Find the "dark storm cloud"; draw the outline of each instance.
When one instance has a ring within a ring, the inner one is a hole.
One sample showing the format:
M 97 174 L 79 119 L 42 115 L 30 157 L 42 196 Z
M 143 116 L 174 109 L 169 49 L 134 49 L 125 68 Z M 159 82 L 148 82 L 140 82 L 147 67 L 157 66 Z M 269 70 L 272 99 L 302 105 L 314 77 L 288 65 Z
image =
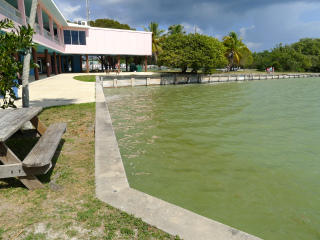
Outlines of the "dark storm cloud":
M 222 36 L 227 35 L 229 31 L 234 31 L 242 35 L 246 43 L 251 46 L 253 51 L 273 48 L 278 42 L 289 43 L 298 40 L 303 37 L 320 37 L 316 32 L 320 32 L 320 19 L 315 23 L 311 22 L 318 11 L 314 11 L 313 15 L 308 16 L 309 24 L 305 24 L 299 17 L 302 13 L 308 14 L 311 9 L 320 8 L 320 1 L 310 0 L 301 1 L 295 0 L 271 0 L 267 1 L 239 0 L 214 0 L 210 1 L 206 0 L 161 0 L 90 0 L 90 19 L 105 18 L 115 19 L 122 23 L 126 23 L 138 30 L 142 30 L 141 26 L 147 26 L 152 21 L 158 22 L 163 29 L 167 29 L 171 24 L 183 24 L 188 31 L 194 31 L 195 24 L 199 32 L 213 36 Z M 67 2 L 60 0 L 55 0 L 58 6 L 63 5 L 64 10 L 72 20 L 86 19 L 85 10 L 85 0 L 70 0 Z
M 220 24 L 216 26 L 221 28 L 225 25 L 231 24 L 234 20 L 238 18 L 240 19 L 248 12 L 255 9 L 262 9 L 274 4 L 289 3 L 291 4 L 299 1 L 291 0 L 278 0 L 262 1 L 244 0 L 240 1 L 232 0 L 216 0 L 212 1 L 204 0 L 163 0 L 159 1 L 151 0 L 119 0 L 115 1 L 97 0 L 92 0 L 91 5 L 95 3 L 102 7 L 107 7 L 103 13 L 113 18 L 121 19 L 122 18 L 130 20 L 134 24 L 145 22 L 155 21 L 160 23 L 169 25 L 181 22 L 196 22 L 203 27 L 211 23 L 210 19 L 218 20 Z M 313 0 L 303 2 L 314 2 Z

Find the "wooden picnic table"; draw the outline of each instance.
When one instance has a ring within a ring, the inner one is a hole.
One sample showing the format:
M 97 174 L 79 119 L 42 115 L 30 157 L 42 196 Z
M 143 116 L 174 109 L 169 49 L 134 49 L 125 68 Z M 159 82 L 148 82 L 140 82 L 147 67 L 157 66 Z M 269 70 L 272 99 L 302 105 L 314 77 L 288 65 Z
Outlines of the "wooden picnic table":
M 29 189 L 36 189 L 45 187 L 42 184 L 34 175 L 45 174 L 52 166 L 51 160 L 61 139 L 63 134 L 66 130 L 67 125 L 64 123 L 60 123 L 52 124 L 47 128 L 37 116 L 37 114 L 41 111 L 42 107 L 35 107 L 31 108 L 11 109 L 0 109 L 0 160 L 3 165 L 0 165 L 0 179 L 5 178 L 16 177 Z M 24 160 L 22 161 L 9 149 L 5 143 L 5 141 L 21 128 L 29 120 L 41 136 L 39 140 Z

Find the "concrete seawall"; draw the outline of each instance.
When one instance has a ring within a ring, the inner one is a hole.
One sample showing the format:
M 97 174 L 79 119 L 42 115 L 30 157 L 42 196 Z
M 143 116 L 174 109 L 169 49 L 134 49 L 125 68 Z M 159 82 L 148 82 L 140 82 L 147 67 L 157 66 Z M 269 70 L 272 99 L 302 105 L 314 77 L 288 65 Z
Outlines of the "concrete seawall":
M 99 77 L 96 77 L 96 115 L 95 138 L 95 164 L 96 186 L 96 197 L 112 206 L 135 216 L 150 224 L 159 228 L 172 235 L 179 235 L 182 239 L 187 239 L 216 240 L 214 239 L 242 240 L 246 239 L 251 240 L 261 239 L 254 236 L 218 222 L 207 218 L 149 195 L 131 188 L 130 188 L 118 146 L 102 87 Z
M 216 82 L 246 81 L 255 80 L 280 79 L 295 78 L 320 77 L 320 73 L 306 74 L 293 74 L 288 74 L 225 74 L 215 74 L 211 75 L 193 74 L 163 74 L 138 75 L 134 74 L 130 75 L 114 75 L 100 76 L 100 80 L 103 81 L 103 87 L 108 88 L 117 87 L 140 86 L 158 85 L 177 84 L 207 83 Z

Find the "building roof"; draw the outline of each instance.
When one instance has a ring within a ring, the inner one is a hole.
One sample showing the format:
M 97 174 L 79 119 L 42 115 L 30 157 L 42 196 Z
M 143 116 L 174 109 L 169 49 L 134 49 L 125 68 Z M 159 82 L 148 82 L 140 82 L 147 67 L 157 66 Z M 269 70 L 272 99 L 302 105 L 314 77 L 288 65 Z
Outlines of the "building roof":
M 44 5 L 55 17 L 58 22 L 63 26 L 68 26 L 68 23 L 56 5 L 53 0 L 41 0 L 41 1 Z

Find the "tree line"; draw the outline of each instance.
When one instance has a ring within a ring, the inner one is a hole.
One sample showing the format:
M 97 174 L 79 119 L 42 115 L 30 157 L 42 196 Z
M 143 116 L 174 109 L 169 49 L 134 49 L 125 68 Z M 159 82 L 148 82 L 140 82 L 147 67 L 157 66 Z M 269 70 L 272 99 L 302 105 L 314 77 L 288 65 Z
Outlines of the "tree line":
M 89 25 L 92 27 L 110 28 L 117 29 L 133 30 L 137 30 L 133 28 L 131 28 L 128 24 L 124 24 L 112 19 L 97 19 L 93 21 L 89 21 Z
M 152 51 L 155 58 L 155 63 L 159 65 L 174 68 L 181 68 L 182 72 L 186 72 L 188 68 L 192 68 L 191 72 L 196 73 L 201 69 L 205 73 L 213 73 L 216 68 L 224 68 L 228 71 L 232 70 L 234 66 L 247 65 L 252 63 L 252 56 L 251 52 L 248 48 L 242 41 L 242 37 L 239 37 L 235 32 L 231 32 L 226 36 L 224 37 L 222 42 L 215 38 L 197 33 L 193 34 L 186 34 L 183 25 L 171 25 L 168 29 L 167 33 L 165 35 L 165 30 L 159 30 L 159 23 L 151 22 L 147 28 L 143 27 L 145 30 L 153 33 L 152 38 Z
M 304 38 L 299 41 L 295 43 L 288 45 L 284 45 L 281 43 L 274 48 L 269 51 L 266 50 L 262 52 L 253 53 L 253 62 L 249 67 L 263 71 L 267 68 L 274 67 L 276 71 L 282 71 L 305 72 L 320 72 L 320 39 L 316 38 Z

